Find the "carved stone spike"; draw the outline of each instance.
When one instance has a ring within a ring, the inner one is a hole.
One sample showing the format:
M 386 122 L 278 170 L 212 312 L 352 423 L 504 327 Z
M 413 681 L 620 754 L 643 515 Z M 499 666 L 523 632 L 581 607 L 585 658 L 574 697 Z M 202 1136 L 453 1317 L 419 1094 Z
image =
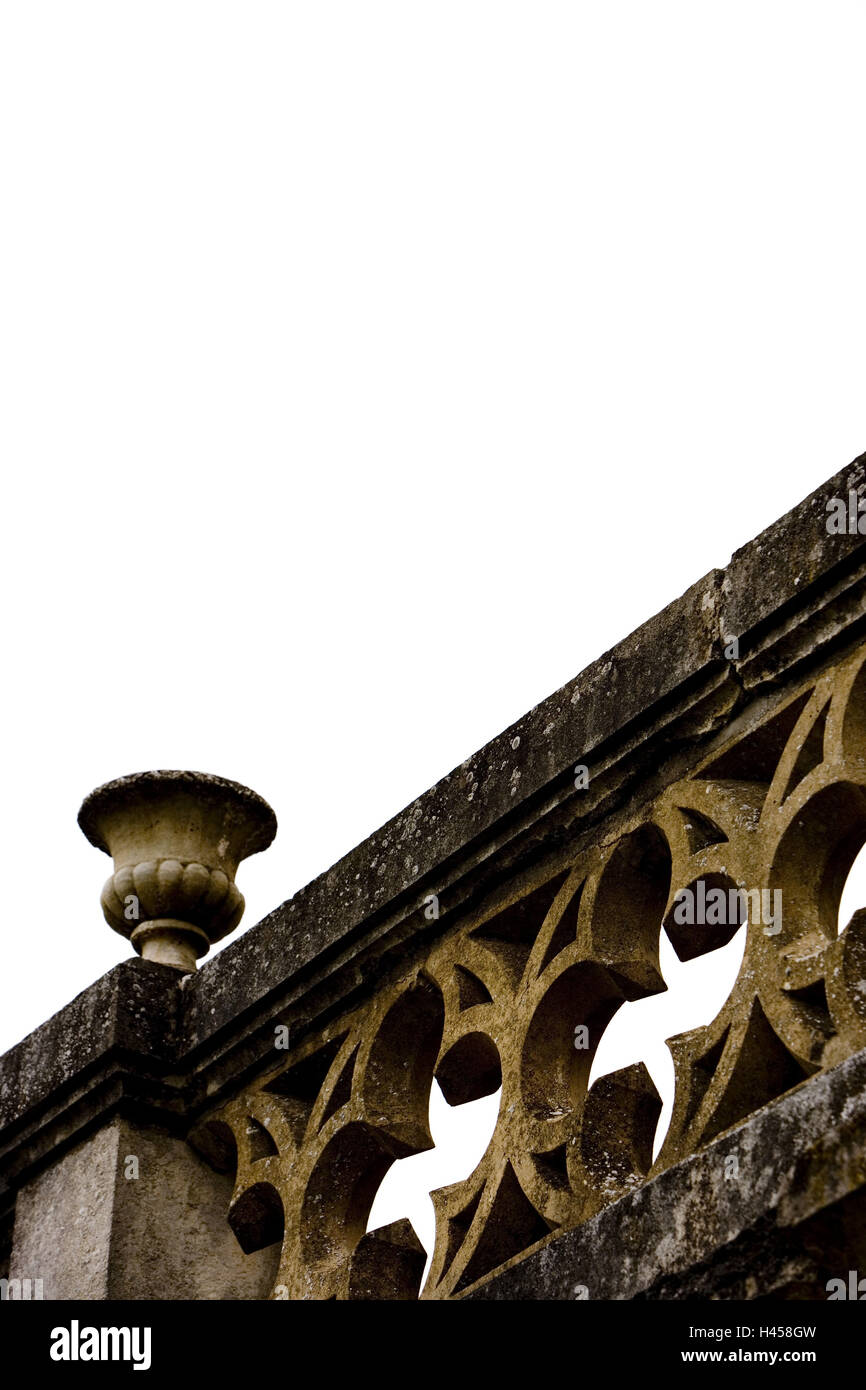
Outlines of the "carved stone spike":
M 276 833 L 276 815 L 262 798 L 244 786 L 209 774 L 180 771 L 153 771 L 126 776 L 101 786 L 84 799 L 77 820 L 88 841 L 114 858 L 114 872 L 103 888 L 100 902 L 108 925 L 129 939 L 142 957 L 188 972 L 195 970 L 197 959 L 239 924 L 245 902 L 234 881 L 240 860 L 267 848 Z

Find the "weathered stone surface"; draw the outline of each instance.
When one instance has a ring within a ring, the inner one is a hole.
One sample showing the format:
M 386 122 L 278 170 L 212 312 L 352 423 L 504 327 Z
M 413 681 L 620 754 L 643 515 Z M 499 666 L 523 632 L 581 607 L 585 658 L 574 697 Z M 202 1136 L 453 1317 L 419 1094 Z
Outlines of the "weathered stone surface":
M 43 1280 L 43 1298 L 50 1300 L 69 1298 L 104 1299 L 108 1297 L 114 1187 L 117 1158 L 117 1133 L 110 1123 L 54 1163 L 18 1192 L 10 1274 L 12 1278 Z
M 391 1160 L 426 1146 L 426 1099 L 433 1073 L 454 1104 L 491 1091 L 502 1075 L 509 1098 L 489 1154 L 472 1183 L 438 1196 L 440 1233 L 433 1283 L 439 1296 L 457 1297 L 513 1259 L 523 1262 L 540 1231 L 586 1229 L 662 1182 L 723 1134 L 813 1072 L 828 1076 L 863 1042 L 866 917 L 836 941 L 833 915 L 845 870 L 866 833 L 866 684 L 860 672 L 866 612 L 866 536 L 828 533 L 826 497 L 864 489 L 865 455 L 757 539 L 472 758 L 193 976 L 139 959 L 112 971 L 0 1061 L 0 1164 L 10 1201 L 94 1130 L 118 1119 L 193 1140 L 216 1166 L 239 1172 L 231 1197 L 232 1224 L 241 1244 L 267 1262 L 282 1239 L 281 1281 L 306 1297 L 410 1296 L 419 1253 L 398 1229 L 365 1238 L 363 1207 Z M 721 943 L 730 923 L 697 941 L 672 921 L 673 891 L 698 878 L 749 889 L 782 883 L 796 905 L 793 933 L 769 945 L 754 931 L 737 988 L 715 1026 L 677 1040 L 678 1098 L 670 1139 L 651 1173 L 648 1150 L 657 1102 L 642 1068 L 632 1068 L 586 1091 L 588 1065 L 571 1074 L 575 999 L 591 1022 L 592 1045 L 619 1002 L 658 990 L 658 928 L 662 917 L 682 959 Z M 805 1244 L 782 1245 L 775 1234 L 775 1278 L 808 1284 L 817 1267 Z M 757 1249 L 766 1207 L 730 1235 L 732 1288 L 740 1252 Z M 135 821 L 136 779 L 122 779 L 112 793 Z M 96 797 L 83 822 L 104 848 Z M 364 1198 L 340 1207 L 348 1173 Z M 309 1225 L 302 1211 L 315 1198 L 327 1220 Z M 291 1052 L 275 1054 L 275 1030 L 289 1031 Z M 823 883 L 820 904 L 808 887 L 812 867 Z M 588 786 L 575 785 L 575 765 L 589 769 Z M 416 1058 L 408 1091 L 399 1070 Z M 854 1183 L 837 1200 L 856 1206 Z
M 813 1074 L 829 1068 L 866 1045 L 866 910 L 836 933 L 840 893 L 856 850 L 866 839 L 866 650 L 859 648 L 768 701 L 756 701 L 717 736 L 691 770 L 620 821 L 608 816 L 603 837 L 576 837 L 539 864 L 518 872 L 392 981 L 380 980 L 371 996 L 273 1064 L 270 1074 L 212 1113 L 200 1129 L 231 1130 L 238 1154 L 230 1220 L 246 1250 L 282 1241 L 279 1281 L 296 1298 L 348 1297 L 368 1206 L 360 1197 L 346 1210 L 346 1190 L 373 1195 L 392 1161 L 430 1148 L 425 1109 L 434 1076 L 451 1105 L 502 1090 L 498 1122 L 486 1152 L 469 1178 L 433 1194 L 438 1237 L 424 1297 L 453 1298 L 522 1254 L 550 1232 L 571 1229 L 695 1152 Z M 670 1041 L 676 1069 L 676 1098 L 668 1136 L 655 1163 L 651 1158 L 660 1103 L 645 1068 L 635 1064 L 588 1085 L 594 1052 L 619 1006 L 663 990 L 658 951 L 662 924 L 682 959 L 696 959 L 730 940 L 747 923 L 745 951 L 737 982 L 716 1020 Z
M 826 1280 L 846 1276 L 852 1260 L 864 1268 L 866 1251 L 857 1231 L 856 1212 L 866 1200 L 866 1052 L 862 1051 L 828 1072 L 813 1078 L 707 1146 L 573 1230 L 556 1235 L 487 1282 L 462 1294 L 464 1300 L 592 1299 L 789 1296 L 826 1298 Z M 828 1235 L 834 1229 L 844 1239 L 834 1246 Z
M 20 1190 L 17 1203 L 10 1278 L 42 1279 L 45 1300 L 72 1299 L 245 1299 L 265 1297 L 274 1283 L 275 1261 L 267 1252 L 244 1257 L 226 1223 L 225 1212 L 231 1193 L 231 1181 L 204 1163 L 185 1142 L 154 1128 L 137 1125 L 118 1117 L 84 1140 Z
M 0 1059 L 0 1250 L 9 1246 L 15 1190 L 49 1162 L 55 1163 L 67 1148 L 120 1109 L 186 1128 L 184 1096 L 171 1072 L 177 1052 L 177 1010 L 180 999 L 178 971 L 136 958 L 115 967 Z
M 152 1079 L 166 1072 L 177 1055 L 179 989 L 177 972 L 154 963 L 133 959 L 114 967 L 0 1059 L 0 1135 L 7 1135 L 35 1116 L 45 1114 L 52 1101 L 64 1096 L 85 1077 L 103 1076 L 113 1070 Z
M 646 729 L 659 705 L 666 708 L 685 684 L 703 680 L 710 691 L 731 675 L 718 650 L 717 602 L 719 574 L 713 572 L 441 781 L 331 869 L 275 911 L 208 965 L 200 985 L 191 983 L 186 1017 L 190 1041 L 200 1041 L 213 1028 L 230 1022 L 248 1001 L 239 995 L 238 982 L 249 981 L 251 997 L 260 998 L 351 937 L 360 927 L 401 903 L 412 912 L 430 890 L 446 900 L 455 857 L 484 858 L 496 845 L 480 843 L 502 822 L 536 817 L 539 794 L 576 800 L 572 770 L 575 763 L 587 761 L 593 771 L 613 740 L 624 739 L 636 720 Z
M 861 456 L 744 547 L 735 552 L 724 573 L 721 618 L 724 636 L 739 640 L 738 673 L 748 688 L 778 678 L 783 671 L 809 660 L 818 649 L 825 649 L 842 636 L 848 641 L 866 626 L 866 539 L 859 529 L 839 534 L 828 532 L 828 502 L 835 498 L 848 502 L 850 492 L 866 498 L 866 455 Z
M 231 1022 L 246 1001 L 239 998 L 239 981 L 250 981 L 249 995 L 263 997 L 381 915 L 417 906 L 428 891 L 446 896 L 456 859 L 493 853 L 528 820 L 536 825 L 549 804 L 575 798 L 571 771 L 578 762 L 586 762 L 598 786 L 620 746 L 623 762 L 633 758 L 640 769 L 655 716 L 667 746 L 707 738 L 742 702 L 742 671 L 753 686 L 775 679 L 778 666 L 814 664 L 845 633 L 851 639 L 866 622 L 866 535 L 828 535 L 826 499 L 864 486 L 866 459 L 863 455 L 733 557 L 726 571 L 714 571 L 458 768 L 332 868 L 265 919 L 207 966 L 206 977 L 191 987 L 187 1023 L 191 1043 L 201 1041 L 213 1027 Z M 727 660 L 723 649 L 732 636 L 740 639 L 745 657 Z M 757 671 L 754 650 L 764 637 L 763 666 Z M 782 630 L 765 637 L 774 615 Z M 591 798 L 579 810 L 590 822 Z
M 239 924 L 245 902 L 234 880 L 240 860 L 269 846 L 276 832 L 276 817 L 266 802 L 248 788 L 212 775 L 183 771 L 157 771 L 120 778 L 99 788 L 86 798 L 79 812 L 79 825 L 94 845 L 114 857 L 114 872 L 103 888 L 101 903 L 106 922 L 129 940 L 142 957 L 188 972 L 195 970 L 197 959 Z

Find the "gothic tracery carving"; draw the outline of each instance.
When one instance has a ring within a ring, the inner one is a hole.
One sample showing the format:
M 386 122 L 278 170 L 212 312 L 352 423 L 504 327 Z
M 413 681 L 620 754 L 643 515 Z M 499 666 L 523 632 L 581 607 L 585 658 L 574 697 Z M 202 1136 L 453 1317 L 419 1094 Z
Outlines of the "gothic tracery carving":
M 480 1164 L 465 1181 L 432 1194 L 437 1216 L 436 1247 L 424 1297 L 452 1297 L 557 1231 L 573 1226 L 726 1131 L 763 1105 L 866 1044 L 866 911 L 837 933 L 836 917 L 844 880 L 866 836 L 866 660 L 862 650 L 780 701 L 762 720 L 728 739 L 611 843 L 600 840 L 566 867 L 508 885 L 508 895 L 455 926 L 437 942 L 422 965 L 289 1056 L 283 1066 L 230 1102 L 211 1123 L 236 1145 L 237 1177 L 229 1219 L 245 1250 L 283 1240 L 276 1298 L 416 1297 L 425 1257 L 407 1221 L 365 1235 L 370 1205 L 393 1160 L 432 1147 L 426 1115 L 433 1076 L 454 1105 L 503 1089 L 497 1128 Z M 655 1164 L 651 1154 L 660 1102 L 646 1068 L 636 1064 L 588 1085 L 593 1053 L 619 1005 L 665 989 L 657 956 L 662 923 L 682 960 L 723 945 L 748 917 L 745 956 L 732 994 L 711 1024 L 671 1040 L 677 1088 L 670 1130 Z M 739 905 L 735 914 L 705 913 L 703 922 L 678 920 L 683 890 Z M 770 926 L 759 910 L 777 894 L 782 909 Z

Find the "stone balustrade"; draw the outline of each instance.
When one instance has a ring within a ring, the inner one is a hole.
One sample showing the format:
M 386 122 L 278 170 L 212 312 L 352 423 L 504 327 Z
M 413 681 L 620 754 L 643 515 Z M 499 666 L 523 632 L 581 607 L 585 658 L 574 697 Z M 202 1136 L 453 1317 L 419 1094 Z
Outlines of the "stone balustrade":
M 138 951 L 0 1060 L 0 1161 L 9 1277 L 42 1277 L 47 1297 L 434 1299 L 820 1296 L 835 1263 L 861 1259 L 866 1141 L 866 910 L 837 922 L 844 881 L 866 838 L 866 545 L 858 527 L 866 488 L 865 455 L 437 785 L 330 870 L 196 970 L 196 961 L 238 924 L 244 903 L 234 879 L 242 859 L 268 847 L 277 826 L 271 809 L 250 790 L 202 773 L 147 773 L 110 783 L 86 799 L 79 819 L 86 836 L 115 860 L 101 900 L 105 918 Z M 661 992 L 660 931 L 683 961 L 717 950 L 745 926 L 745 953 L 735 987 L 714 1021 L 670 1041 L 677 1079 L 672 1120 L 659 1154 L 652 1156 L 661 1098 L 642 1063 L 589 1082 L 596 1047 L 621 1005 Z M 371 1203 L 393 1161 L 431 1148 L 427 1109 L 434 1077 L 451 1106 L 502 1091 L 495 1133 L 481 1161 L 466 1179 L 434 1194 L 437 1242 L 423 1291 L 424 1252 L 407 1220 L 368 1233 Z M 126 1182 L 121 1167 L 130 1154 L 144 1159 L 138 1182 Z M 725 1178 L 732 1156 L 743 1181 Z

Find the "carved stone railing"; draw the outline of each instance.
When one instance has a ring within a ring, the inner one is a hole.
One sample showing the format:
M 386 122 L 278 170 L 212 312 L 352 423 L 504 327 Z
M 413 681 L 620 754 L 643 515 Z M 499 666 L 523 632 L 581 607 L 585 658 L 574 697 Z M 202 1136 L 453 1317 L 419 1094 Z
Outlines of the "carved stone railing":
M 289 1297 L 415 1296 L 423 1261 L 406 1225 L 365 1236 L 371 1202 L 391 1162 L 432 1146 L 426 1115 L 434 1075 L 448 1103 L 461 1104 L 503 1088 L 497 1129 L 479 1166 L 467 1180 L 434 1194 L 438 1233 L 427 1296 L 451 1297 L 558 1231 L 577 1225 L 825 1067 L 833 1067 L 866 1044 L 866 911 L 837 936 L 837 913 L 846 875 L 866 836 L 866 651 L 865 647 L 737 725 L 688 776 L 673 783 L 650 806 L 576 854 L 567 849 L 513 882 L 451 931 L 406 975 L 330 1025 L 220 1111 L 207 1127 L 237 1150 L 237 1176 L 229 1219 L 244 1249 L 283 1242 L 276 1284 Z M 677 1097 L 667 1140 L 654 1166 L 650 1157 L 661 1101 L 642 1063 L 587 1084 L 595 1048 L 620 1004 L 664 990 L 658 962 L 659 928 L 663 921 L 681 960 L 724 946 L 744 920 L 749 924 L 743 965 L 729 1000 L 713 1023 L 673 1040 Z M 705 923 L 684 920 L 703 899 Z
M 216 778 L 200 781 L 212 829 L 228 814 L 239 838 L 209 832 L 193 845 L 177 838 L 174 791 L 196 796 L 196 782 L 140 782 L 167 821 L 156 834 L 153 809 L 137 822 L 135 784 L 125 778 L 86 803 L 81 822 L 95 843 L 117 852 L 95 812 L 108 816 L 121 851 L 104 903 L 110 923 L 126 932 L 125 898 L 132 894 L 145 919 L 129 926 L 134 945 L 155 941 L 159 960 L 133 960 L 113 971 L 0 1061 L 0 1159 L 15 1220 L 12 1271 L 47 1246 L 54 1218 L 39 1206 L 56 1173 L 80 1201 L 78 1155 L 156 1145 L 168 1171 L 191 1164 L 210 1205 L 207 1225 L 190 1217 L 190 1202 L 154 1188 L 147 1219 L 168 1243 L 165 1264 L 195 1248 L 196 1286 L 187 1272 L 149 1292 L 147 1262 L 110 1253 L 89 1297 L 416 1298 L 426 1257 L 406 1220 L 367 1234 L 371 1203 L 393 1161 L 432 1147 L 427 1111 L 434 1076 L 452 1106 L 502 1090 L 496 1129 L 480 1164 L 464 1181 L 435 1193 L 436 1247 L 423 1298 L 575 1296 L 594 1260 L 596 1297 L 677 1296 L 718 1279 L 740 1296 L 813 1286 L 833 1207 L 833 1232 L 866 1229 L 860 1202 L 866 1163 L 866 911 L 836 925 L 844 880 L 866 837 L 866 548 L 856 503 L 866 496 L 865 456 L 492 743 L 324 875 L 193 974 L 194 954 L 231 924 L 236 862 L 273 836 L 273 817 L 259 797 Z M 682 961 L 725 945 L 746 922 L 746 947 L 737 983 L 716 1020 L 670 1042 L 677 1076 L 672 1122 L 658 1158 L 651 1158 L 661 1101 L 643 1064 L 588 1082 L 596 1047 L 622 1002 L 660 993 L 659 936 L 663 928 Z M 719 1253 L 772 1228 L 763 1283 L 738 1285 Z M 748 1187 L 716 1182 L 720 1144 L 754 1166 Z M 831 528 L 833 499 L 853 499 L 854 526 Z M 227 1216 L 234 1254 L 213 1233 L 214 1211 Z M 52 1297 L 74 1289 L 72 1249 Z M 224 892 L 210 917 L 199 910 L 216 881 Z

